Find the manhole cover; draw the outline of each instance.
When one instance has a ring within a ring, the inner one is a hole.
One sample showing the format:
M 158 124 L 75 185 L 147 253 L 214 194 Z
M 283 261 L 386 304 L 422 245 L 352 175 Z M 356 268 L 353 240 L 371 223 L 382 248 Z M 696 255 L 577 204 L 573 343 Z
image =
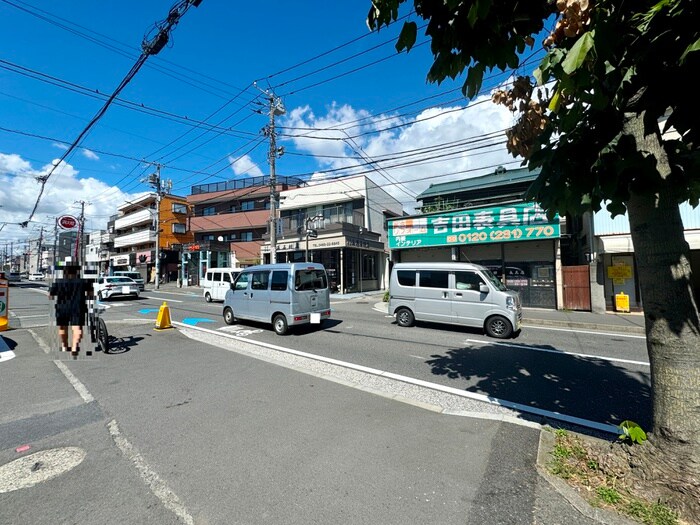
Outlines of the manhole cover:
M 84 450 L 74 447 L 66 447 L 41 451 L 18 459 L 4 465 L 0 466 L 0 493 L 5 493 L 29 487 L 53 478 L 72 469 L 81 463 L 86 455 Z

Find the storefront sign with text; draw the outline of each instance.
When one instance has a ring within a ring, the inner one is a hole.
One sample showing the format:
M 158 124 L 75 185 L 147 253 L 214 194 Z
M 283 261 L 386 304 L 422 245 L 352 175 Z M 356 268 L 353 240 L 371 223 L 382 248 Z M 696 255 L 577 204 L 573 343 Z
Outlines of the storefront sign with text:
M 558 216 L 550 221 L 540 206 L 534 203 L 521 203 L 508 206 L 472 209 L 420 217 L 389 221 L 389 247 L 393 249 L 505 242 L 556 238 L 560 237 L 560 226 Z

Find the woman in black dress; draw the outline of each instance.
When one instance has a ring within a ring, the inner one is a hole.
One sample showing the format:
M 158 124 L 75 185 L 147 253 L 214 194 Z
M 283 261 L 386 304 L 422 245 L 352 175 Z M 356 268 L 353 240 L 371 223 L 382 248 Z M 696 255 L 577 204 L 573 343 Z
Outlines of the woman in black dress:
M 93 290 L 91 281 L 80 278 L 79 273 L 80 267 L 73 265 L 63 267 L 63 275 L 54 281 L 49 290 L 49 296 L 56 301 L 55 308 L 56 320 L 62 351 L 68 351 L 68 327 L 72 327 L 71 352 L 73 357 L 77 357 L 88 310 L 88 300 L 93 299 Z

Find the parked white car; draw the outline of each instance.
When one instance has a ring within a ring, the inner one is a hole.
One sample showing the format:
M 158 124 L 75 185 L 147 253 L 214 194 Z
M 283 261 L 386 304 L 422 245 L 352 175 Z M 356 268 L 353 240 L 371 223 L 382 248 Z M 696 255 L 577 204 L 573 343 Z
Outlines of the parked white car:
M 45 278 L 43 273 L 33 273 L 29 274 L 28 279 L 30 281 L 43 281 Z
M 100 300 L 105 300 L 117 296 L 130 296 L 135 298 L 139 298 L 140 291 L 139 286 L 134 280 L 126 277 L 116 276 L 99 277 L 94 286 L 94 292 L 96 297 Z

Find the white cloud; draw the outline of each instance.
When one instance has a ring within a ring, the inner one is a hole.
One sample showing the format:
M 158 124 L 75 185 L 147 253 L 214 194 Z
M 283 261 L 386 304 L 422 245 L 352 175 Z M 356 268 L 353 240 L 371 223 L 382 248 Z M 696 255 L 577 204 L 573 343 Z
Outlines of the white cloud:
M 133 200 L 135 195 L 122 192 L 119 188 L 90 177 L 81 177 L 72 165 L 63 162 L 59 164 L 47 182 L 32 221 L 27 228 L 21 228 L 18 224 L 27 221 L 38 198 L 41 186 L 35 177 L 47 174 L 57 160 L 38 169 L 32 167 L 30 163 L 17 154 L 0 154 L 0 223 L 7 223 L 2 232 L 3 239 L 20 240 L 38 237 L 37 229 L 43 225 L 46 231 L 52 232 L 54 224 L 54 217 L 64 214 L 79 216 L 80 206 L 76 201 L 85 201 L 86 231 L 104 229 L 110 216 L 117 213 L 117 207 L 127 200 Z
M 91 160 L 99 160 L 100 158 L 99 156 L 92 151 L 88 149 L 83 149 L 82 152 L 83 156 Z
M 53 144 L 52 142 L 52 146 L 59 149 L 64 150 L 64 151 L 68 149 L 68 146 L 64 144 L 54 142 Z
M 252 160 L 250 156 L 245 155 L 237 159 L 230 156 L 228 158 L 232 171 L 239 176 L 244 175 L 254 177 L 262 176 L 264 174 L 261 170 Z
M 515 159 L 506 151 L 504 130 L 514 125 L 514 117 L 506 108 L 491 103 L 489 95 L 478 98 L 468 105 L 456 105 L 426 109 L 416 115 L 404 116 L 396 114 L 371 116 L 366 111 L 354 109 L 348 105 L 330 107 L 324 116 L 317 116 L 309 106 L 296 108 L 289 112 L 283 125 L 300 128 L 313 128 L 306 131 L 298 131 L 292 140 L 296 150 L 324 157 L 317 159 L 319 171 L 346 168 L 342 171 L 313 174 L 312 181 L 359 173 L 364 173 L 402 203 L 409 212 L 416 206 L 415 196 L 428 188 L 430 184 L 464 179 L 493 172 L 499 164 L 511 169 L 519 167 L 520 159 Z

